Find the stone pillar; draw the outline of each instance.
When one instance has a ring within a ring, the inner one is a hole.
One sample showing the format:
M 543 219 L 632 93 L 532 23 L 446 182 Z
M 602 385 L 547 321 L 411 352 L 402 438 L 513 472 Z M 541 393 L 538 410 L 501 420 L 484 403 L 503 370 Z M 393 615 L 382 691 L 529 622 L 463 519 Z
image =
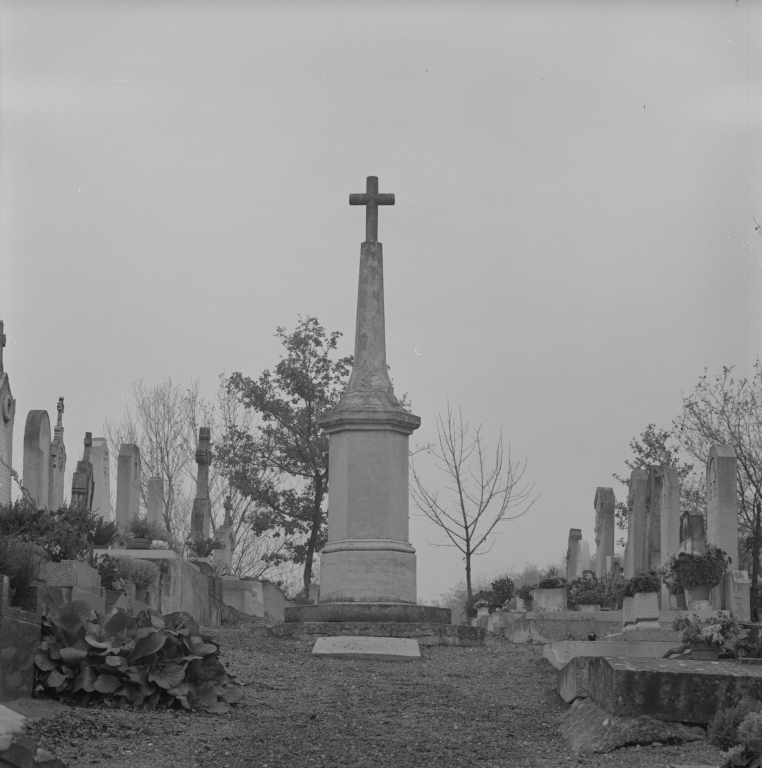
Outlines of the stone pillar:
M 116 520 L 123 532 L 131 519 L 139 515 L 140 507 L 141 483 L 141 471 L 140 454 L 138 446 L 134 444 L 121 444 L 118 456 L 117 481 Z
M 578 543 L 578 551 L 577 574 L 578 577 L 583 576 L 585 571 L 591 570 L 591 562 L 589 542 L 587 540 L 581 539 Z
M 50 423 L 47 411 L 41 410 L 33 410 L 28 413 L 25 426 L 24 445 L 23 482 L 30 494 L 38 509 L 49 508 L 50 494 L 50 466 L 51 434 Z
M 15 418 L 16 403 L 11 392 L 8 374 L 4 372 L 3 357 L 3 351 L 6 341 L 6 336 L 3 332 L 3 322 L 0 320 L 0 505 L 10 505 L 11 501 L 13 430 Z
M 90 454 L 92 442 L 91 432 L 87 432 L 84 441 L 84 446 L 83 459 L 77 463 L 77 467 L 72 480 L 71 505 L 82 507 L 89 512 L 92 511 L 93 496 L 94 490 L 93 468 L 90 459 Z
M 225 564 L 228 572 L 232 572 L 233 564 L 233 556 L 236 543 L 232 513 L 233 508 L 231 496 L 227 496 L 224 504 L 225 514 L 223 525 L 219 527 L 215 530 L 215 538 L 223 545 L 222 549 L 215 550 L 215 560 L 219 560 Z
M 582 536 L 581 529 L 576 529 L 572 528 L 569 533 L 567 551 L 567 580 L 570 581 L 576 578 L 578 574 L 578 544 Z
M 163 479 L 160 477 L 150 477 L 147 482 L 147 518 L 149 522 L 153 522 L 164 528 L 164 521 L 163 517 L 164 507 L 164 490 Z
M 54 436 L 51 446 L 49 490 L 50 490 L 49 509 L 56 510 L 63 506 L 66 462 L 66 454 L 64 442 L 62 420 L 64 409 L 64 398 L 60 396 L 57 408 L 58 413 L 56 426 L 54 430 Z
M 625 578 L 629 578 L 647 569 L 646 554 L 646 501 L 648 473 L 644 470 L 636 469 L 631 471 L 628 501 L 628 536 L 625 563 Z
M 346 390 L 337 406 L 321 417 L 320 424 L 329 435 L 329 474 L 332 482 L 328 519 L 328 539 L 321 556 L 320 606 L 329 603 L 416 603 L 416 552 L 409 542 L 408 455 L 408 436 L 420 426 L 420 418 L 404 409 L 395 396 L 386 365 L 382 246 L 379 241 L 366 241 L 361 246 L 354 361 L 352 373 Z
M 598 487 L 595 494 L 594 503 L 596 515 L 595 529 L 596 551 L 596 561 L 595 565 L 596 577 L 601 578 L 607 571 L 607 558 L 614 556 L 615 548 L 615 507 L 616 501 L 613 489 L 609 487 Z
M 109 521 L 113 519 L 110 489 L 110 455 L 106 438 L 92 438 L 92 445 L 90 453 L 90 458 L 93 468 L 94 490 L 92 507 L 94 512 Z
M 658 565 L 664 564 L 669 554 L 678 552 L 680 548 L 680 482 L 677 469 L 670 467 L 664 467 L 662 476 L 660 494 L 660 526 L 661 556 Z M 663 610 L 676 608 L 674 597 L 670 595 L 666 585 L 662 584 L 661 593 L 661 605 Z
M 660 466 L 651 466 L 647 471 L 646 512 L 645 571 L 655 570 L 661 563 L 661 494 L 664 468 Z
M 209 427 L 200 427 L 198 445 L 195 456 L 198 467 L 197 475 L 196 494 L 193 505 L 191 517 L 191 529 L 190 534 L 191 540 L 198 536 L 205 538 L 210 537 L 211 523 L 211 513 L 208 484 L 208 475 L 212 457 L 210 444 L 211 438 L 211 431 Z
M 702 514 L 691 514 L 685 511 L 680 518 L 680 547 L 681 551 L 690 552 L 695 552 L 703 554 L 706 550 L 705 520 Z

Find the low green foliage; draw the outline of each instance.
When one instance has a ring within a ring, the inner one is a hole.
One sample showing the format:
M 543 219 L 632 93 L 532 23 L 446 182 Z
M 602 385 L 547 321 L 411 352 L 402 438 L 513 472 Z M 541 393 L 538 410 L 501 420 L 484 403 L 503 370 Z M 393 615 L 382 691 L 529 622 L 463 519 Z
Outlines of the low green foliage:
M 123 591 L 127 583 L 133 583 L 137 589 L 146 589 L 156 582 L 160 572 L 158 567 L 153 562 L 124 556 L 116 556 L 104 554 L 94 558 L 94 566 L 98 571 L 101 577 L 101 585 L 108 590 Z
M 96 515 L 92 525 L 89 530 L 87 535 L 88 541 L 91 545 L 102 547 L 107 547 L 114 543 L 119 536 L 120 532 L 118 524 L 114 521 L 108 521 L 98 515 Z
M 60 768 L 66 768 L 65 763 L 55 757 L 48 751 L 38 746 L 36 742 L 28 737 L 8 734 L 0 736 L 0 766 L 11 768 Z
M 536 588 L 543 589 L 557 589 L 566 586 L 567 582 L 566 578 L 555 575 L 549 575 L 541 578 Z
M 185 544 L 193 553 L 195 557 L 210 557 L 216 549 L 220 549 L 224 546 L 219 540 L 214 537 L 203 537 L 203 535 L 197 535 L 187 540 Z
M 148 538 L 152 540 L 165 540 L 168 534 L 162 526 L 153 521 L 149 521 L 147 517 L 139 516 L 135 516 L 129 522 L 127 526 L 127 532 L 136 538 Z
M 658 593 L 661 588 L 660 580 L 654 572 L 640 572 L 625 582 L 623 592 L 623 597 L 632 597 L 638 593 Z
M 0 540 L 0 573 L 9 577 L 9 585 L 12 590 L 22 590 L 31 585 L 33 581 L 37 576 L 40 566 L 40 558 L 33 545 L 14 536 L 2 536 Z
M 685 590 L 690 590 L 696 587 L 705 585 L 711 587 L 717 586 L 721 581 L 731 562 L 731 558 L 722 549 L 707 543 L 705 553 L 690 553 L 686 552 L 670 553 L 666 562 L 658 569 L 658 573 L 672 594 L 677 594 Z
M 734 706 L 719 709 L 708 729 L 708 740 L 715 746 L 721 749 L 726 750 L 741 744 L 738 733 L 739 726 L 746 716 L 753 712 L 762 712 L 762 703 L 748 698 L 743 698 Z
M 490 590 L 492 597 L 492 601 L 497 604 L 502 606 L 514 597 L 515 587 L 514 582 L 508 575 L 491 581 Z
M 209 637 L 202 635 L 197 624 L 188 613 L 175 613 L 164 616 L 153 610 L 140 612 L 135 619 L 121 609 L 108 616 L 98 615 L 83 601 L 75 601 L 51 610 L 44 618 L 42 627 L 43 639 L 35 658 L 38 675 L 37 691 L 49 696 L 80 703 L 103 702 L 108 705 L 126 708 L 132 706 L 170 707 L 177 704 L 189 710 L 201 710 L 216 714 L 224 713 L 243 697 L 243 690 L 218 659 L 218 648 Z
M 605 583 L 593 576 L 588 577 L 581 577 L 573 580 L 570 584 L 570 588 L 569 599 L 576 605 L 602 605 L 607 602 L 606 589 Z

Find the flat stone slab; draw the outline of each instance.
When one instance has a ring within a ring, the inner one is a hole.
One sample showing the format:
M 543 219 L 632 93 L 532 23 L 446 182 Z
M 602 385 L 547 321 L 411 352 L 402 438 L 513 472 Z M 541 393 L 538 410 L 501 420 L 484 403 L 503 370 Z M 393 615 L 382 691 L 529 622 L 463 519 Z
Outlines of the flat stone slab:
M 547 660 L 557 669 L 561 669 L 575 657 L 595 657 L 599 656 L 633 658 L 661 658 L 670 650 L 680 645 L 679 641 L 616 642 L 608 640 L 599 640 L 595 641 L 561 641 L 545 645 L 543 649 L 543 657 Z
M 681 633 L 670 629 L 651 629 L 633 628 L 629 631 L 625 631 L 615 634 L 602 637 L 599 639 L 606 642 L 613 642 L 635 644 L 640 644 L 646 642 L 668 642 L 674 645 L 681 645 Z M 613 655 L 624 655 L 614 653 Z
M 312 652 L 312 655 L 346 659 L 363 659 L 389 661 L 412 661 L 421 659 L 420 649 L 417 640 L 409 638 L 375 637 L 359 636 L 318 637 Z
M 418 622 L 292 622 L 275 624 L 269 631 L 276 636 L 310 641 L 320 637 L 352 636 L 379 637 L 414 638 L 420 646 L 450 645 L 455 646 L 480 646 L 484 644 L 485 628 L 456 625 Z
M 381 603 L 335 602 L 287 607 L 285 613 L 285 623 L 300 622 L 397 622 L 406 623 L 419 622 L 445 624 L 451 624 L 451 609 L 413 604 L 397 603 Z
M 548 613 L 526 614 L 526 616 L 539 617 L 543 618 L 521 618 L 496 629 L 495 634 L 504 637 L 514 643 L 552 643 L 570 639 L 577 640 L 588 640 L 591 635 L 601 637 L 621 631 L 621 621 L 602 621 L 588 617 L 592 614 L 562 612 L 558 614 Z M 610 615 L 616 615 L 612 611 Z
M 639 717 L 623 717 L 613 716 L 603 708 L 588 699 L 577 699 L 562 716 L 560 722 L 560 733 L 567 741 L 573 751 L 583 753 L 605 753 L 624 746 L 647 745 L 657 742 L 664 744 L 678 744 L 706 739 L 706 735 L 701 727 L 690 727 L 680 723 L 666 722 L 645 716 Z M 643 765 L 651 764 L 650 760 L 646 759 Z
M 671 659 L 630 659 L 601 657 L 590 659 L 588 675 L 588 696 L 612 715 L 626 717 L 650 716 L 659 720 L 701 724 L 709 724 L 719 709 L 734 705 L 744 696 L 754 699 L 762 699 L 762 666 L 726 661 L 706 661 Z

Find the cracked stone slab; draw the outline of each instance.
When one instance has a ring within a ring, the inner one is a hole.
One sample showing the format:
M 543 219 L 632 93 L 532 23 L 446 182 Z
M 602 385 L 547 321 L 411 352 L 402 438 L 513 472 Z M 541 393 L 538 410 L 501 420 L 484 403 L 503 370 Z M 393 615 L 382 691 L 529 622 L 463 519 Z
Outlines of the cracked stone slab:
M 312 655 L 336 658 L 381 660 L 388 661 L 412 661 L 421 659 L 420 649 L 417 641 L 411 638 L 376 637 L 360 636 L 336 636 L 319 638 L 313 648 Z

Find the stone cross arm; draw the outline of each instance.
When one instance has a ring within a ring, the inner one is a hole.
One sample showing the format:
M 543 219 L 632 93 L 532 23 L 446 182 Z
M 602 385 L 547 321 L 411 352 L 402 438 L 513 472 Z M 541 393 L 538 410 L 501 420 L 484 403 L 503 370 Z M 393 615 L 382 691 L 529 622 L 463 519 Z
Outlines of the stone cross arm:
M 349 194 L 349 205 L 362 205 L 366 206 L 366 241 L 378 241 L 378 205 L 395 205 L 395 195 L 388 193 L 378 193 L 378 177 L 370 176 L 366 178 L 366 193 Z

